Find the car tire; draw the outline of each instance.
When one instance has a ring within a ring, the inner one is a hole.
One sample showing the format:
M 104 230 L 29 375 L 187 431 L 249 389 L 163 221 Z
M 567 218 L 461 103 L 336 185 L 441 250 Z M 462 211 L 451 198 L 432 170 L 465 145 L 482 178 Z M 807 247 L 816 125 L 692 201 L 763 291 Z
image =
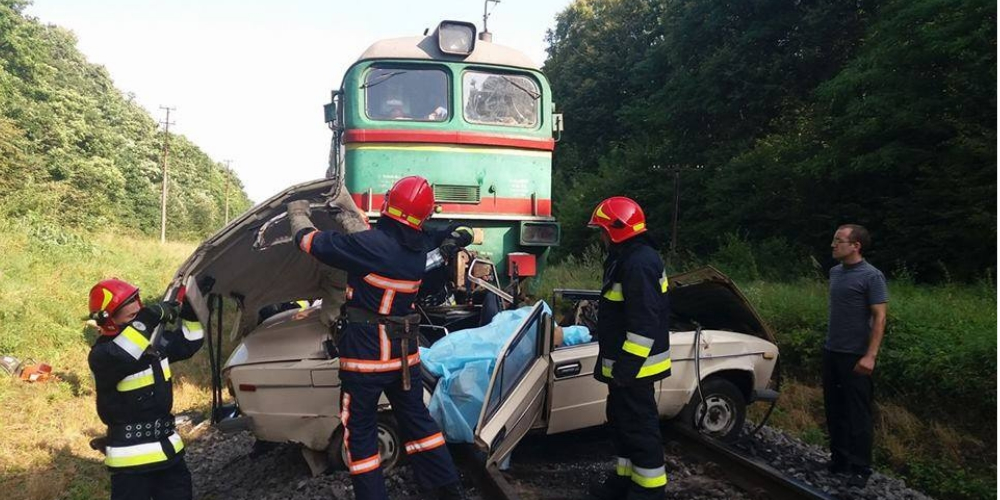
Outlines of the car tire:
M 383 412 L 378 414 L 377 428 L 378 442 L 382 472 L 388 472 L 398 463 L 402 455 L 403 444 L 396 419 L 389 413 Z M 344 445 L 344 427 L 340 426 L 336 432 L 327 449 L 327 457 L 332 470 L 347 470 L 347 451 Z
M 685 426 L 697 430 L 703 434 L 725 442 L 733 442 L 737 440 L 742 430 L 746 417 L 746 401 L 741 391 L 731 382 L 723 378 L 715 377 L 702 381 L 702 392 L 706 405 L 702 404 L 702 398 L 697 389 L 692 396 L 691 401 L 687 404 L 678 417 L 680 423 Z M 703 410 L 707 405 L 708 411 L 702 422 Z

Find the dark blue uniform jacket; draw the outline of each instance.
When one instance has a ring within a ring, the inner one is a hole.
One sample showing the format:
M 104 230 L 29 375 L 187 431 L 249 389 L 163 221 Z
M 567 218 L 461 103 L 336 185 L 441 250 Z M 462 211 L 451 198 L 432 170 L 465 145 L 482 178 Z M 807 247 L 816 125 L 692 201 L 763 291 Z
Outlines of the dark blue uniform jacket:
M 657 381 L 670 375 L 669 306 L 667 296 L 668 283 L 660 256 L 643 236 L 612 246 L 604 265 L 604 274 L 598 313 L 598 329 L 599 355 L 594 373 L 601 382 L 628 385 Z
M 347 306 L 360 308 L 385 316 L 403 316 L 414 312 L 414 302 L 425 272 L 426 253 L 440 244 L 450 231 L 418 232 L 404 227 L 390 219 L 384 218 L 379 220 L 376 228 L 352 234 L 342 234 L 334 231 L 304 230 L 295 236 L 300 248 L 324 263 L 347 272 Z M 397 371 L 401 368 L 401 347 L 399 341 L 390 341 L 382 326 L 350 323 L 338 343 L 340 354 L 340 371 L 345 372 L 377 373 Z M 407 355 L 411 367 L 419 363 L 416 343 L 411 341 Z

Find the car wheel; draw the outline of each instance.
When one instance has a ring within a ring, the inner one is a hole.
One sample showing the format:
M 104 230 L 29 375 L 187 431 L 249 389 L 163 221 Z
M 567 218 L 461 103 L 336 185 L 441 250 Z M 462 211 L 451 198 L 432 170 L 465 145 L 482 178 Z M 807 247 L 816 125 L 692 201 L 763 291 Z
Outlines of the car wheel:
M 691 400 L 681 413 L 679 417 L 681 424 L 697 430 L 702 433 L 726 442 L 733 442 L 738 438 L 742 430 L 746 416 L 746 403 L 742 392 L 731 382 L 722 378 L 710 378 L 702 382 L 702 393 L 704 397 L 704 403 L 696 388 Z
M 392 469 L 400 459 L 403 445 L 396 420 L 390 413 L 379 413 L 377 424 L 377 438 L 382 470 L 386 472 Z M 342 425 L 336 432 L 327 450 L 327 456 L 332 468 L 336 470 L 344 470 L 348 469 L 347 449 L 344 445 L 344 428 Z

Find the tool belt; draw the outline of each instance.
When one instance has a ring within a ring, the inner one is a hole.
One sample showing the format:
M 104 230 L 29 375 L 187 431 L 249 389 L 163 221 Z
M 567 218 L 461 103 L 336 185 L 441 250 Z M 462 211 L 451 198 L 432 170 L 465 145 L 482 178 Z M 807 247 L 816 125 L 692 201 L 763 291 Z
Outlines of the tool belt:
M 175 429 L 174 418 L 171 416 L 167 418 L 160 418 L 152 421 L 138 422 L 126 424 L 115 424 L 108 426 L 107 436 L 109 441 L 118 445 L 127 445 L 150 442 L 168 437 Z
M 416 341 L 418 339 L 420 315 L 415 313 L 404 316 L 391 316 L 381 315 L 365 309 L 356 307 L 346 307 L 346 322 L 371 326 L 384 326 L 388 337 L 393 340 L 398 339 L 403 339 Z
M 401 348 L 401 375 L 403 389 L 407 391 L 411 389 L 409 363 L 409 342 L 418 342 L 420 315 L 415 313 L 404 316 L 393 316 L 381 315 L 365 309 L 354 307 L 345 307 L 344 312 L 346 317 L 344 320 L 349 323 L 373 326 L 382 326 L 389 340 L 400 340 Z

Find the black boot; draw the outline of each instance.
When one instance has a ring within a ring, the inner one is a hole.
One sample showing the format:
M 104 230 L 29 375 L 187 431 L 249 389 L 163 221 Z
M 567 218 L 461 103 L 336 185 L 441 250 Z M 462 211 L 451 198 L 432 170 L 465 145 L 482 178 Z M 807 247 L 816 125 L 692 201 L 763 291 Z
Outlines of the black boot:
M 625 500 L 631 482 L 629 477 L 625 476 L 619 476 L 616 474 L 607 474 L 604 478 L 597 480 L 593 480 L 588 487 L 588 491 L 591 500 Z

